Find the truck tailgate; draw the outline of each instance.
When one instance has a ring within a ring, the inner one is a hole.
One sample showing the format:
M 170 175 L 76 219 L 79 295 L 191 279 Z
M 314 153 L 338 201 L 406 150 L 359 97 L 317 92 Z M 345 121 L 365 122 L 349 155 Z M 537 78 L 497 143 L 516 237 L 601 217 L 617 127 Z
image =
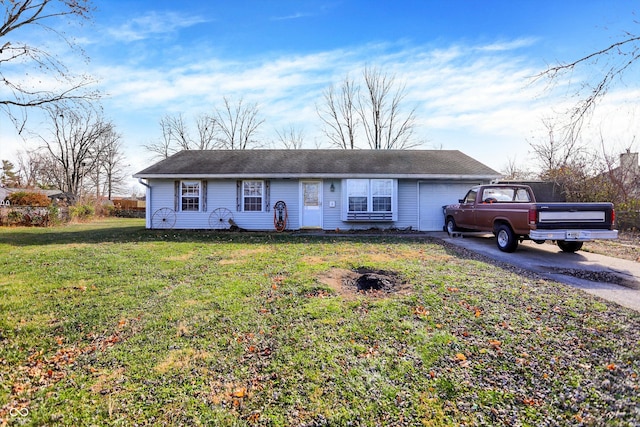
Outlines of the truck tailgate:
M 606 219 L 605 211 L 540 211 L 538 218 L 539 223 L 564 223 L 568 222 L 591 223 L 604 223 Z
M 548 204 L 536 204 L 537 216 L 537 229 L 561 228 L 602 229 L 611 229 L 613 220 L 613 205 L 610 203 L 564 203 L 559 204 L 552 203 Z

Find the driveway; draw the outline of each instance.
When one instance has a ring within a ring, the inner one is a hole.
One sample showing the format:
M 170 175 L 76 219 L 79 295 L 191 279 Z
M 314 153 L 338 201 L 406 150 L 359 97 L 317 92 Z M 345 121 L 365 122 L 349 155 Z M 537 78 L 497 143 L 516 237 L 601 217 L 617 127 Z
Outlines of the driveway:
M 459 237 L 451 237 L 445 233 L 433 233 L 443 240 L 450 243 L 484 255 L 490 258 L 528 270 L 535 272 L 546 278 L 573 286 L 594 295 L 640 312 L 640 263 L 581 251 L 574 253 L 563 253 L 556 245 L 548 244 L 539 245 L 531 241 L 523 241 L 515 253 L 503 253 L 496 247 L 494 236 L 483 234 L 464 234 Z

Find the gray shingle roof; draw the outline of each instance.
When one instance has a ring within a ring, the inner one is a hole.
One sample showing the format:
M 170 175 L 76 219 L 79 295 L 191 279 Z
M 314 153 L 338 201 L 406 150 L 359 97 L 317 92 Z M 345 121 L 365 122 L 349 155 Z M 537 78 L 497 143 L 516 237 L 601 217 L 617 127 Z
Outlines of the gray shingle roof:
M 376 177 L 417 178 L 473 178 L 491 179 L 499 177 L 499 173 L 457 150 L 349 150 L 329 149 L 311 150 L 194 150 L 182 151 L 135 174 L 137 178 L 318 178 Z

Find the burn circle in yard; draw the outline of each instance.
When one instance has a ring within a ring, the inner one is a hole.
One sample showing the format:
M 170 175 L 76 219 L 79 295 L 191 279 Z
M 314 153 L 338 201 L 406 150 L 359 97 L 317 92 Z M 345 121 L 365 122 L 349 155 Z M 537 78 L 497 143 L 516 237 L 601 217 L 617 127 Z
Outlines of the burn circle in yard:
M 392 291 L 395 285 L 388 276 L 376 273 L 366 273 L 359 276 L 355 281 L 356 288 L 360 291 L 368 291 L 372 290 L 381 291 Z
M 349 299 L 354 298 L 359 295 L 381 298 L 387 297 L 393 295 L 407 295 L 411 293 L 412 289 L 412 285 L 404 281 L 398 273 L 391 271 L 373 269 L 362 267 L 352 270 L 334 268 L 320 275 L 319 280 L 323 284 L 327 285 L 343 298 Z
M 387 271 L 379 270 L 377 271 L 364 268 L 359 268 L 353 274 L 343 278 L 343 284 L 349 287 L 355 288 L 356 291 L 364 292 L 379 291 L 389 293 L 397 291 L 401 286 L 403 284 L 396 273 Z

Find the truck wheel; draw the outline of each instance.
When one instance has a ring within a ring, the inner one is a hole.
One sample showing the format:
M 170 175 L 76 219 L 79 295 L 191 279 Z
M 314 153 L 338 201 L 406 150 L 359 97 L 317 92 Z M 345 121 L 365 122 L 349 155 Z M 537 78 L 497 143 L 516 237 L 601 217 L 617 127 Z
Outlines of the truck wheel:
M 455 223 L 455 221 L 452 217 L 448 217 L 446 223 L 446 229 L 447 233 L 451 236 L 454 232 L 458 231 L 458 229 Z
M 509 226 L 505 224 L 502 224 L 498 226 L 496 233 L 496 242 L 499 249 L 504 252 L 513 252 L 517 249 L 518 245 L 518 241 L 514 233 Z
M 583 245 L 583 242 L 577 241 L 568 241 L 560 240 L 556 242 L 558 246 L 563 252 L 571 252 L 569 253 L 575 252 L 581 249 Z

